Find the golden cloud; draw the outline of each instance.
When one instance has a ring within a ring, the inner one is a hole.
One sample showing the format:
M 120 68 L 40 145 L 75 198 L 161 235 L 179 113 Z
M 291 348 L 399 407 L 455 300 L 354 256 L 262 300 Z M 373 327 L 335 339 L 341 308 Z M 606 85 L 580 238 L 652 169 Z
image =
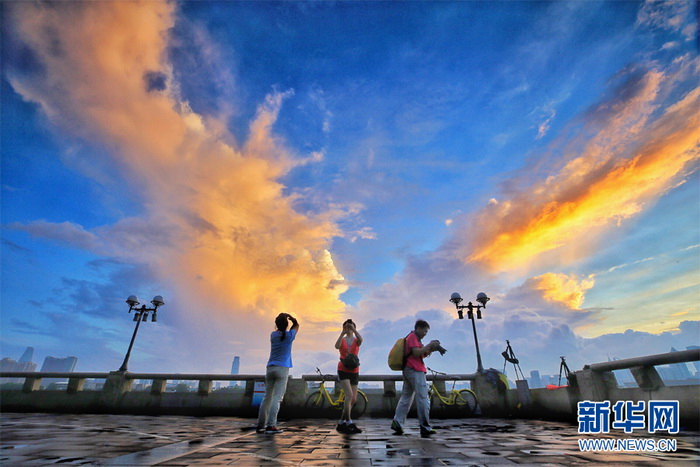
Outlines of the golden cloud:
M 653 69 L 620 92 L 626 97 L 601 104 L 591 115 L 604 124 L 587 143 L 580 156 L 563 158 L 568 161 L 561 169 L 540 183 L 514 194 L 511 199 L 487 206 L 479 216 L 480 230 L 464 255 L 467 262 L 479 262 L 493 271 L 526 269 L 542 260 L 543 253 L 552 253 L 565 263 L 589 254 L 592 241 L 600 232 L 640 213 L 656 199 L 683 180 L 700 154 L 700 88 L 696 88 L 668 107 L 658 118 L 654 118 L 659 106 L 657 99 L 660 94 L 667 94 L 676 78 Z
M 579 281 L 577 277 L 559 273 L 547 273 L 528 280 L 530 287 L 541 292 L 543 297 L 550 302 L 560 303 L 571 309 L 579 310 L 585 298 L 585 292 L 593 287 L 595 282 L 592 277 L 585 279 Z
M 166 51 L 169 30 L 175 25 L 174 2 L 139 2 L 17 3 L 11 11 L 20 37 L 31 50 L 42 69 L 39 73 L 10 75 L 13 87 L 26 99 L 38 103 L 54 125 L 67 134 L 109 146 L 124 179 L 131 181 L 130 188 L 142 196 L 146 213 L 133 221 L 146 220 L 167 232 L 168 242 L 151 241 L 131 228 L 129 220 L 95 230 L 112 255 L 148 262 L 166 282 L 174 285 L 183 300 L 214 310 L 254 310 L 269 314 L 285 311 L 320 320 L 345 308 L 338 296 L 348 289 L 328 250 L 332 238 L 340 234 L 334 222 L 337 213 L 303 214 L 295 211 L 295 195 L 287 195 L 278 180 L 300 162 L 271 131 L 286 93 L 272 93 L 260 107 L 249 129 L 249 137 L 241 147 L 235 145 L 223 122 L 194 113 L 179 96 Z M 130 237 L 131 242 L 109 242 L 118 229 L 121 238 Z M 90 157 L 106 157 L 96 153 Z

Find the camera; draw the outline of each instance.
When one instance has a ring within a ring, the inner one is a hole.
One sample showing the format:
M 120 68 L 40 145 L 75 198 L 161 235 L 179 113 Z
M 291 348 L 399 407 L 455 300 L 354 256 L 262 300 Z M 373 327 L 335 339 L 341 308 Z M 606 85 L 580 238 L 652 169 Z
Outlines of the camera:
M 437 351 L 442 355 L 444 355 L 447 351 L 446 349 L 442 347 L 439 340 L 435 340 L 431 341 L 432 348 Z

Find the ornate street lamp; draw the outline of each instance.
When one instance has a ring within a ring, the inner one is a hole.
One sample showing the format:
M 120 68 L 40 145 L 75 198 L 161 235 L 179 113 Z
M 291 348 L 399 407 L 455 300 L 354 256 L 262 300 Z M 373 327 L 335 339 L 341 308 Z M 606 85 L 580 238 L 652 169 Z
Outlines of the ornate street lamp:
M 130 344 L 123 363 L 118 371 L 123 372 L 128 371 L 128 363 L 138 330 L 141 321 L 147 321 L 150 312 L 152 312 L 152 323 L 157 321 L 156 315 L 158 307 L 165 305 L 163 297 L 159 295 L 155 296 L 151 302 L 153 306 L 152 308 L 147 308 L 145 304 L 138 308 L 139 302 L 138 298 L 134 295 L 130 295 L 126 301 L 126 303 L 130 305 L 129 312 L 134 311 L 134 320 L 136 324 L 134 332 L 132 336 Z
M 482 319 L 481 312 L 481 308 L 485 308 L 487 303 L 490 299 L 485 293 L 481 292 L 477 294 L 476 301 L 480 303 L 480 305 L 473 305 L 471 301 L 466 305 L 459 305 L 463 300 L 459 293 L 455 292 L 451 296 L 450 300 L 456 307 L 459 319 L 464 319 L 463 310 L 467 308 L 467 315 L 472 323 L 475 343 L 477 360 L 478 367 L 477 370 L 480 373 L 484 371 L 483 367 L 479 347 L 477 333 L 474 318 L 474 311 L 476 311 L 477 319 Z

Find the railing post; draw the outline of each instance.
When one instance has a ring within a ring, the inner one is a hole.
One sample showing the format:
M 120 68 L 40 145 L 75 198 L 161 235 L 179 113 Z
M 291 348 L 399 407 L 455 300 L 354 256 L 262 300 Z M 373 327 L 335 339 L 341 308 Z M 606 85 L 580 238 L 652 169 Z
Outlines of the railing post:
M 396 381 L 392 380 L 383 380 L 383 394 L 381 400 L 381 405 L 375 408 L 382 413 L 389 414 L 393 414 L 395 411 L 397 403 L 397 396 Z M 369 408 L 368 406 L 368 410 L 371 413 L 372 406 L 371 403 Z
M 302 415 L 304 411 L 304 406 L 307 395 L 307 382 L 302 378 L 293 378 L 290 376 L 288 380 L 287 386 L 284 398 L 284 403 L 287 410 L 292 409 L 291 412 L 295 415 Z
M 243 401 L 243 405 L 246 407 L 251 407 L 252 405 L 255 392 L 255 380 L 251 379 L 245 381 L 245 389 Z M 264 377 L 260 379 L 264 382 Z
M 630 371 L 635 379 L 640 389 L 651 391 L 666 386 L 654 366 L 638 366 L 630 368 Z
M 611 371 L 599 372 L 593 371 L 589 368 L 585 368 L 574 373 L 578 384 L 581 400 L 602 401 L 608 399 L 609 389 L 617 387 L 616 381 L 614 375 Z
M 164 393 L 166 389 L 166 380 L 164 379 L 155 379 L 152 381 L 151 390 L 151 394 L 154 395 L 160 395 Z
M 502 373 L 495 370 L 489 370 L 477 374 L 472 383 L 472 389 L 477 395 L 479 405 L 484 415 L 491 416 L 501 416 L 508 413 L 508 407 L 506 395 L 506 387 L 501 378 Z
M 85 382 L 85 378 L 69 378 L 69 380 L 67 388 L 67 393 L 72 394 L 82 391 L 83 391 L 84 386 Z
M 524 407 L 528 407 L 532 404 L 532 400 L 527 380 L 516 380 L 516 387 L 518 398 L 519 403 Z
M 39 390 L 41 387 L 42 378 L 27 377 L 25 380 L 22 391 L 28 393 Z
M 201 380 L 199 381 L 198 390 L 198 394 L 203 395 L 208 395 L 212 392 L 213 382 L 212 380 Z
M 395 397 L 396 395 L 396 382 L 392 380 L 384 380 L 383 382 L 384 394 L 385 397 Z
M 246 380 L 245 383 L 245 394 L 246 396 L 251 398 L 252 399 L 254 393 L 255 387 L 255 380 L 250 379 L 252 380 Z
M 440 380 L 437 379 L 433 380 L 433 383 L 438 391 L 439 391 L 442 396 L 446 395 L 446 385 L 445 380 Z
M 133 380 L 127 379 L 126 372 L 114 371 L 109 373 L 102 391 L 101 400 L 107 407 L 116 407 L 118 404 L 123 394 L 130 391 L 133 385 Z

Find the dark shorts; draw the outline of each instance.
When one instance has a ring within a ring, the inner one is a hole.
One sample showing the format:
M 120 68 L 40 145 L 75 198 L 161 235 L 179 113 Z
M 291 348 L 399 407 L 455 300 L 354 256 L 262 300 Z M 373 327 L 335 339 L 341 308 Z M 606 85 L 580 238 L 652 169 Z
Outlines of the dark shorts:
M 358 385 L 359 379 L 359 373 L 354 373 L 346 372 L 339 370 L 338 371 L 338 380 L 340 381 L 345 380 L 349 380 L 351 385 Z

